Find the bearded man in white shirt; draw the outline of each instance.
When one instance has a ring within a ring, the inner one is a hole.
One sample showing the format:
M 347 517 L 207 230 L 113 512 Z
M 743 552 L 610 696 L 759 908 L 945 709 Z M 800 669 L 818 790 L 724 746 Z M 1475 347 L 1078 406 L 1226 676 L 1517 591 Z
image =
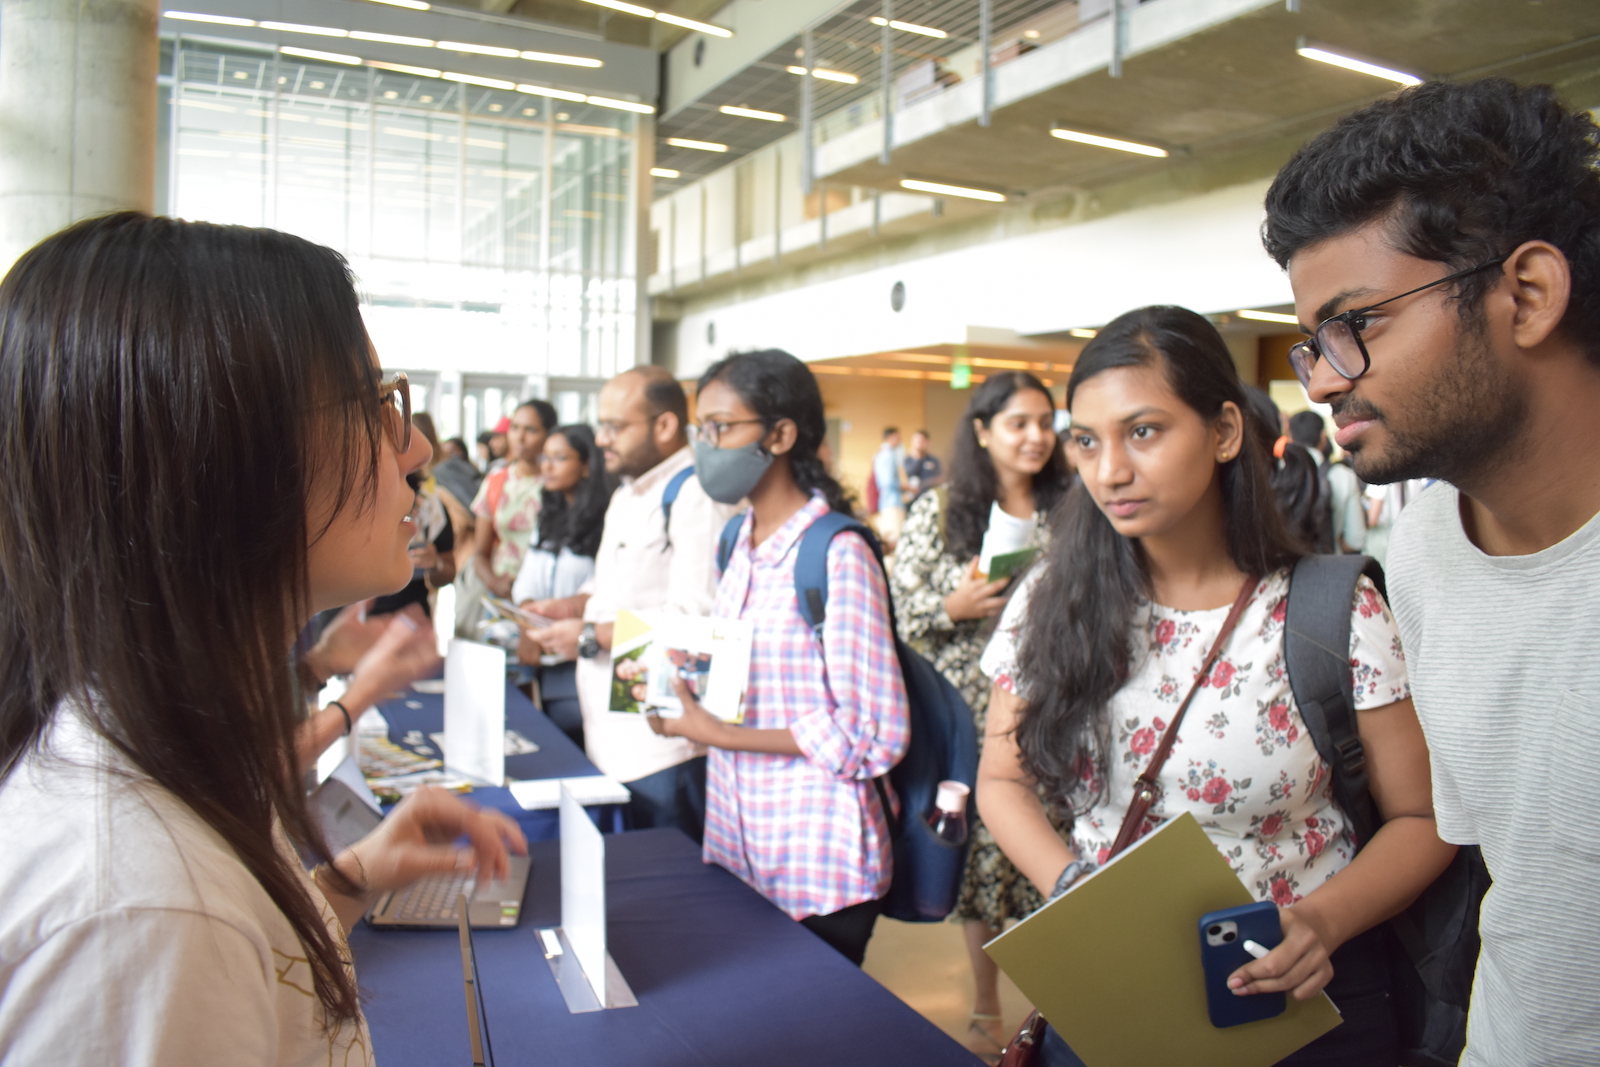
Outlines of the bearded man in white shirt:
M 715 546 L 723 526 L 737 509 L 711 501 L 693 474 L 693 453 L 687 437 L 687 398 L 681 386 L 663 367 L 645 366 L 628 370 L 608 382 L 600 392 L 596 442 L 603 451 L 607 471 L 623 479 L 608 508 L 602 540 L 595 558 L 595 573 L 579 617 L 566 618 L 543 630 L 525 631 L 518 657 L 527 663 L 544 651 L 578 661 L 577 680 L 588 755 L 600 770 L 626 784 L 632 796 L 628 810 L 632 829 L 674 825 L 700 843 L 704 831 L 706 750 L 684 739 L 656 736 L 642 714 L 610 712 L 612 626 L 620 609 L 710 615 L 716 592 Z

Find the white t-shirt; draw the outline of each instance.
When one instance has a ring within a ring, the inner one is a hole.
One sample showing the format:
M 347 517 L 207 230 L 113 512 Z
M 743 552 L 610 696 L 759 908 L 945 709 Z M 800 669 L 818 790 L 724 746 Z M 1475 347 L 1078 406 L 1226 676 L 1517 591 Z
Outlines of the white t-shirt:
M 25 757 L 0 786 L 0 1055 L 9 1063 L 116 1067 L 263 1067 L 372 1065 L 371 1042 L 363 1018 L 327 1034 L 304 951 L 285 917 L 220 836 L 171 794 L 130 768 L 65 706 L 40 752 Z M 313 885 L 310 891 L 339 942 L 345 942 L 336 917 Z
M 1331 772 L 1317 752 L 1295 702 L 1287 676 L 1283 637 L 1289 577 L 1286 569 L 1262 580 L 1213 668 L 1190 705 L 1159 779 L 1162 793 L 1150 810 L 1143 832 L 1186 811 L 1192 813 L 1256 899 L 1291 906 L 1346 866 L 1355 852 L 1347 819 L 1333 802 Z M 1113 748 L 1102 800 L 1074 822 L 1070 842 L 1079 856 L 1105 863 L 1132 799 L 1134 787 L 1220 631 L 1229 609 L 1182 611 L 1146 602 L 1139 609 L 1133 626 L 1131 676 L 1108 703 Z M 1352 602 L 1350 656 L 1355 707 L 1361 711 L 1383 707 L 1408 696 L 1406 667 L 1392 618 L 1372 584 L 1362 577 Z M 1016 666 L 1018 632 L 1042 567 L 1024 577 L 980 663 L 997 686 L 1015 692 L 1028 676 Z
M 1438 832 L 1448 842 L 1480 845 L 1493 882 L 1479 915 L 1482 947 L 1474 984 L 1463 1067 L 1576 1067 L 1600 1063 L 1600 843 L 1589 817 L 1600 743 L 1600 515 L 1558 545 L 1528 556 L 1488 557 L 1469 541 L 1462 529 L 1457 489 L 1437 484 L 1408 506 L 1395 529 L 1389 555 L 1389 585 L 1412 671 L 1416 707 L 1431 750 Z

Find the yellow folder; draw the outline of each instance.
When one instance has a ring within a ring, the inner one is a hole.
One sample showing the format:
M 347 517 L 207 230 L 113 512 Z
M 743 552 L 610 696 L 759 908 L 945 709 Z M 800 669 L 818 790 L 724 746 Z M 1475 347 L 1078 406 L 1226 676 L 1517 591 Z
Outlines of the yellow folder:
M 1209 1020 L 1200 951 L 1199 918 L 1209 912 L 1255 901 L 1191 814 L 1185 813 L 1157 829 L 1063 895 L 986 945 L 985 949 L 1089 1067 L 1153 1067 L 1170 1064 L 1186 1067 L 1268 1067 L 1340 1024 L 1340 1015 L 1325 994 L 1301 1003 L 1288 994 L 1286 1012 L 1274 1018 L 1218 1029 Z

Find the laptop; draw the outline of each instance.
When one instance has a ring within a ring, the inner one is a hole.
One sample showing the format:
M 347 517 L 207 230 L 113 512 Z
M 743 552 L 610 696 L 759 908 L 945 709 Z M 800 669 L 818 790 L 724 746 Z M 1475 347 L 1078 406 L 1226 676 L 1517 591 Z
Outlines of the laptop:
M 473 1067 L 494 1067 L 494 1063 L 469 918 L 470 906 L 466 897 L 462 895 L 456 898 L 457 927 L 460 939 L 466 1007 Z
M 511 855 L 506 879 L 478 884 L 475 871 L 442 873 L 425 877 L 404 889 L 381 895 L 366 917 L 374 927 L 436 929 L 456 926 L 456 897 L 464 895 L 468 901 L 468 918 L 472 926 L 482 928 L 514 927 L 518 924 L 531 867 L 528 857 Z M 349 774 L 334 773 L 313 791 L 310 805 L 334 854 L 368 835 L 381 821 L 381 810 L 362 781 L 360 792 L 351 783 Z

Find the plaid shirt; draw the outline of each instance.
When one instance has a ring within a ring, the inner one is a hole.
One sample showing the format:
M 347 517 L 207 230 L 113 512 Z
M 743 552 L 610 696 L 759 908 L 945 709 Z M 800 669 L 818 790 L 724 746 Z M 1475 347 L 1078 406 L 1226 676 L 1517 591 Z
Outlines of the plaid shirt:
M 830 913 L 884 895 L 893 875 L 889 831 L 873 781 L 904 756 L 910 737 L 909 711 L 890 626 L 886 580 L 868 545 L 854 533 L 836 536 L 827 553 L 829 595 L 821 646 L 798 612 L 793 572 L 802 533 L 829 508 L 820 492 L 754 550 L 751 545 L 751 518 L 747 516 L 719 587 L 714 616 L 751 620 L 753 641 L 744 725 L 755 728 L 789 728 L 804 757 L 714 749 L 709 753 L 704 858 L 730 870 L 794 918 Z

